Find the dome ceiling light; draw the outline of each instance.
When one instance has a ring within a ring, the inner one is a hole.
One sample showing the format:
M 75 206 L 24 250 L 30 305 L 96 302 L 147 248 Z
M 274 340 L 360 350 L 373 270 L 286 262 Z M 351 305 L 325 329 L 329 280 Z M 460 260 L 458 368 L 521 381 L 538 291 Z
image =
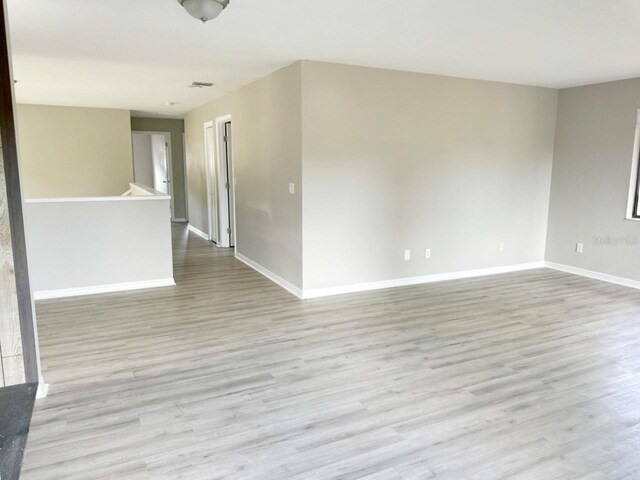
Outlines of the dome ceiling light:
M 200 20 L 204 23 L 219 16 L 222 12 L 229 4 L 229 0 L 177 0 L 192 17 Z

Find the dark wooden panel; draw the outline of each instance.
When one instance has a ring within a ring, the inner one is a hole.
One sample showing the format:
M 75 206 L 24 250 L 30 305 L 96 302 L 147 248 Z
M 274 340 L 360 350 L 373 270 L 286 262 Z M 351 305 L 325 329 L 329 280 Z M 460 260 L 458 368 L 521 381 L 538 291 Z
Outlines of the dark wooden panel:
M 22 461 L 28 435 L 37 388 L 37 384 L 32 383 L 0 388 L 0 438 L 0 477 L 4 480 L 17 480 L 20 476 Z
M 15 267 L 21 330 L 26 382 L 38 382 L 38 376 L 32 307 L 28 273 L 21 193 L 18 162 L 13 99 L 13 81 L 10 68 L 10 59 L 6 13 L 6 0 L 1 0 L 2 11 L 0 15 L 0 133 L 4 153 L 5 171 L 7 186 L 7 193 Z

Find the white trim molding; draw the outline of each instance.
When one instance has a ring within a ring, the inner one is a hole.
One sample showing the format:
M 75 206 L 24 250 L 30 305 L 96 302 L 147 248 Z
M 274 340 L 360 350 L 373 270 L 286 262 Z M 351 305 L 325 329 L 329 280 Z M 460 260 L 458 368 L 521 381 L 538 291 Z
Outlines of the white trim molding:
M 44 380 L 42 377 L 40 377 L 36 394 L 36 398 L 44 398 L 47 396 L 48 392 L 49 386 Z
M 640 289 L 640 281 L 630 279 L 599 272 L 589 270 L 577 267 L 547 261 L 544 265 L 548 268 L 580 276 L 615 284 L 637 289 Z
M 552 262 L 539 261 L 519 264 L 462 271 L 441 273 L 374 282 L 362 283 L 333 287 L 303 290 L 295 286 L 254 261 L 239 253 L 236 253 L 236 258 L 271 280 L 299 298 L 308 299 L 375 290 L 461 279 L 479 277 L 544 268 L 548 268 L 564 272 L 633 288 L 640 289 L 640 281 L 634 280 Z
M 333 287 L 304 290 L 303 295 L 305 299 L 360 292 L 429 283 L 468 278 L 521 271 L 533 269 L 544 268 L 545 263 L 542 261 L 528 263 L 478 269 L 454 272 L 440 273 L 414 277 L 409 277 L 382 281 L 362 283 Z
M 188 230 L 195 234 L 196 235 L 208 241 L 210 241 L 209 235 L 195 227 L 191 224 L 188 225 Z
M 28 204 L 49 203 L 72 203 L 95 202 L 113 202 L 146 201 L 169 200 L 172 198 L 166 195 L 140 195 L 134 196 L 128 195 L 126 196 L 116 196 L 94 197 L 81 197 L 59 198 L 39 198 L 25 199 L 24 203 Z
M 162 279 L 133 282 L 129 282 L 114 284 L 72 288 L 51 290 L 37 291 L 34 292 L 34 299 L 39 300 L 72 297 L 99 294 L 137 290 L 161 287 L 174 286 L 176 285 L 173 278 Z
M 233 161 L 233 148 L 231 148 L 231 156 L 227 159 L 228 163 L 224 161 L 225 156 L 224 125 L 228 122 L 232 122 L 232 115 L 228 114 L 214 119 L 215 127 L 215 148 L 214 169 L 215 173 L 213 177 L 217 183 L 212 193 L 217 193 L 215 205 L 217 208 L 216 217 L 217 223 L 216 230 L 218 233 L 217 246 L 227 248 L 231 246 L 231 237 L 234 237 L 234 244 L 236 243 L 235 236 L 235 218 L 231 219 L 229 214 L 232 210 L 235 216 L 235 187 Z M 227 228 L 231 229 L 230 234 L 222 234 Z M 226 184 L 228 180 L 229 184 L 229 195 L 227 195 L 227 189 Z M 230 205 L 229 196 L 232 200 L 233 208 Z
M 178 218 L 174 218 L 173 217 L 172 222 L 179 223 L 186 223 L 188 221 L 187 218 L 180 217 Z
M 216 216 L 216 222 L 213 221 L 213 213 L 217 211 L 217 204 L 212 204 L 217 198 L 215 191 L 215 183 L 211 183 L 215 176 L 215 158 L 211 158 L 213 152 L 215 152 L 215 145 L 211 145 L 207 130 L 210 128 L 215 129 L 215 122 L 212 120 L 203 124 L 203 142 L 205 166 L 205 174 L 207 197 L 207 214 L 208 240 L 216 242 L 218 241 L 217 229 L 216 225 L 217 221 L 217 213 Z M 215 142 L 215 138 L 211 138 L 211 142 Z
M 284 279 L 256 262 L 236 251 L 235 257 L 267 278 L 277 284 L 297 297 L 303 299 L 303 291 L 299 288 Z

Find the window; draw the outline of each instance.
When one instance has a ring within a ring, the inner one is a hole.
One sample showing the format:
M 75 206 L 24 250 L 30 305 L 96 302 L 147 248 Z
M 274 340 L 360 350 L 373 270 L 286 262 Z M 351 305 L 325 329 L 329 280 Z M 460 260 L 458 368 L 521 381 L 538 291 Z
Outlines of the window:
M 638 167 L 638 158 L 636 155 L 635 176 L 634 201 L 631 218 L 640 219 L 640 170 Z
M 630 188 L 626 219 L 640 220 L 640 110 L 639 108 L 637 115 L 636 129 L 632 163 Z

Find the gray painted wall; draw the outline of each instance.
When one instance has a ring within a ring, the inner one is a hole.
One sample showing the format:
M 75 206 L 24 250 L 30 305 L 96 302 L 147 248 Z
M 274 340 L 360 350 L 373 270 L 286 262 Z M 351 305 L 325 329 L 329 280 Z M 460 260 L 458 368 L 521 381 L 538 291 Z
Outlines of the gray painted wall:
M 301 107 L 301 66 L 299 62 L 278 71 L 218 100 L 191 111 L 185 116 L 190 223 L 204 232 L 208 231 L 206 176 L 204 149 L 204 123 L 228 114 L 232 114 L 233 132 L 233 145 L 236 183 L 236 250 L 297 287 L 302 287 L 302 193 L 300 189 L 302 182 Z M 295 183 L 298 188 L 295 195 L 288 194 L 288 183 Z
M 229 113 L 233 114 L 236 178 L 238 251 L 297 286 L 311 289 L 380 281 L 430 274 L 543 261 L 544 256 L 557 97 L 556 90 L 305 61 L 299 62 L 187 114 L 186 119 L 190 222 L 202 231 L 207 231 L 203 123 Z M 296 196 L 286 192 L 289 181 L 297 184 Z M 404 248 L 412 249 L 412 261 L 403 261 Z M 432 259 L 424 259 L 424 249 L 432 249 Z
M 302 67 L 304 289 L 330 287 L 447 272 L 542 261 L 544 256 L 557 98 L 557 90 L 455 78 L 305 61 Z M 412 260 L 404 262 L 403 251 L 411 248 Z M 425 260 L 425 248 L 431 248 L 431 260 Z M 504 242 L 504 252 L 498 248 Z
M 122 283 L 169 279 L 173 277 L 169 197 L 166 199 L 107 199 L 100 201 L 85 201 L 34 203 L 28 201 L 25 205 L 25 227 L 33 292 L 109 285 Z
M 208 103 L 187 113 L 185 117 L 186 163 L 188 191 L 187 197 L 189 212 L 189 223 L 203 232 L 207 232 L 208 227 L 207 212 L 207 199 L 204 134 L 204 124 L 217 118 L 233 113 L 235 102 L 235 94 L 231 93 L 213 102 Z
M 190 207 L 193 225 L 206 231 L 206 192 L 204 168 L 203 123 L 229 113 L 234 114 L 237 179 L 239 251 L 304 290 L 546 260 L 605 273 L 640 280 L 640 246 L 632 241 L 640 236 L 640 222 L 625 221 L 637 109 L 640 105 L 640 79 L 557 90 L 463 79 L 303 61 L 189 113 L 186 119 Z M 617 244 L 598 244 L 595 236 L 623 239 Z M 295 199 L 285 194 L 288 181 L 297 183 Z M 575 253 L 575 242 L 585 243 L 584 254 Z M 402 251 L 412 249 L 412 259 L 405 263 Z M 431 260 L 424 259 L 424 249 L 431 248 Z
M 236 246 L 238 251 L 298 287 L 302 288 L 302 193 L 299 188 L 294 195 L 289 194 L 288 187 L 290 182 L 300 187 L 302 183 L 301 102 L 301 67 L 299 62 L 238 90 L 234 113 L 233 132 L 237 186 L 236 191 Z
M 172 162 L 174 209 L 174 214 L 175 218 L 187 218 L 185 182 L 185 171 L 184 148 L 183 136 L 184 130 L 184 121 L 177 119 L 149 118 L 139 117 L 131 117 L 131 130 L 136 131 L 146 131 L 171 132 L 171 146 Z
M 550 205 L 546 260 L 640 281 L 640 246 L 632 241 L 640 237 L 640 222 L 625 220 L 636 125 L 636 112 L 640 105 L 640 78 L 562 90 L 559 95 L 557 125 Z M 596 236 L 623 239 L 621 244 L 600 244 L 594 240 Z M 584 243 L 584 254 L 575 253 L 576 242 Z

